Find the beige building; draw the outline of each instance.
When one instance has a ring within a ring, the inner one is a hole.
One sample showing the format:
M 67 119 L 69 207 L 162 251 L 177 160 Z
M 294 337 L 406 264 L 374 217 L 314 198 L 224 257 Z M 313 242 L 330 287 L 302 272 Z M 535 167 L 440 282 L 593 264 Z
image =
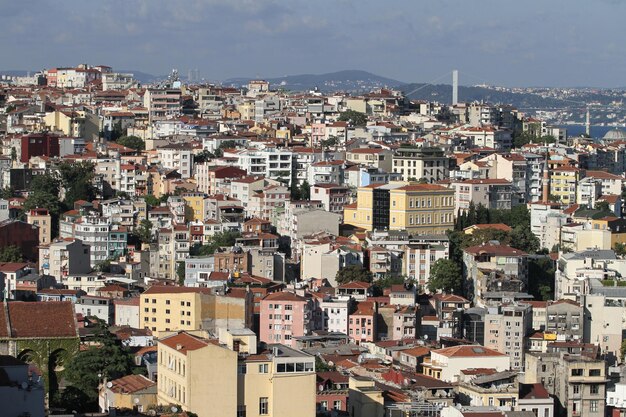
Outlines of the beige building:
M 30 210 L 27 214 L 27 223 L 37 226 L 39 230 L 39 244 L 42 245 L 49 244 L 51 241 L 51 227 L 52 229 L 51 216 L 46 208 L 41 209 L 34 209 Z
M 600 417 L 605 415 L 605 397 L 607 377 L 605 360 L 593 359 L 585 356 L 565 353 L 527 353 L 524 379 L 524 383 L 540 383 L 544 385 L 549 394 L 554 395 L 558 401 L 557 409 L 554 415 L 561 415 L 587 417 Z
M 145 412 L 152 406 L 157 405 L 157 390 L 156 383 L 142 375 L 128 375 L 123 377 L 109 382 L 105 385 L 101 385 L 99 396 L 99 403 L 101 412 L 107 412 L 115 408 L 120 409 L 133 409 L 135 406 L 139 412 Z
M 225 295 L 214 295 L 209 288 L 202 288 L 163 286 L 156 285 L 149 288 L 142 294 L 140 302 L 140 325 L 152 331 L 154 336 L 158 337 L 164 332 L 201 330 L 215 332 L 220 328 L 240 329 L 252 326 L 252 292 L 242 291 L 241 293 L 232 291 Z
M 473 368 L 483 368 L 494 369 L 499 372 L 509 370 L 510 366 L 510 361 L 508 356 L 500 352 L 485 347 L 474 345 L 461 345 L 452 347 L 435 350 L 431 351 L 431 356 L 425 359 L 422 365 L 424 374 L 447 382 L 455 382 L 463 369 Z
M 377 387 L 373 379 L 360 376 L 349 376 L 349 395 L 348 404 L 350 416 L 375 417 L 384 415 L 385 411 L 383 392 L 381 388 Z
M 160 405 L 180 404 L 184 410 L 196 413 L 199 417 L 244 416 L 248 417 L 265 416 L 285 417 L 298 416 L 315 416 L 315 386 L 316 382 L 314 357 L 297 350 L 280 345 L 267 345 L 268 351 L 257 352 L 256 335 L 248 329 L 229 331 L 221 329 L 219 339 L 205 339 L 182 331 L 159 340 L 158 359 L 158 400 Z
M 510 304 L 493 307 L 489 307 L 488 312 L 485 316 L 485 335 L 484 346 L 488 348 L 494 349 L 509 356 L 511 369 L 519 370 L 524 368 L 524 341 L 531 329 L 532 323 L 532 307 L 528 304 Z

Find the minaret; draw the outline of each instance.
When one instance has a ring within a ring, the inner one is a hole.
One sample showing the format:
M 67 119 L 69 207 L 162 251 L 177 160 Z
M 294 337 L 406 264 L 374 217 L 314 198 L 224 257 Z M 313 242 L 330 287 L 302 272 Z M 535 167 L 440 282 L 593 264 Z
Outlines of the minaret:
M 543 171 L 542 195 L 542 203 L 549 203 L 550 190 L 550 186 L 549 169 L 548 165 L 549 155 L 546 148 L 546 152 Z
M 453 84 L 452 99 L 452 105 L 455 106 L 458 104 L 458 70 L 453 70 L 452 75 L 453 81 L 452 79 Z
M 590 113 L 589 108 L 587 105 L 586 113 L 585 132 L 587 137 L 591 138 L 590 129 Z

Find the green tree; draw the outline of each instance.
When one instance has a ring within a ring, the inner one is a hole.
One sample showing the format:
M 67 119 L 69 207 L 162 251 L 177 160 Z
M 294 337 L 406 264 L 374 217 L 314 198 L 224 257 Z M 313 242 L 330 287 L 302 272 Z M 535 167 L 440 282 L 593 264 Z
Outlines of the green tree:
M 160 200 L 153 195 L 147 195 L 143 197 L 146 204 L 150 206 L 151 207 L 157 207 L 161 204 Z
M 366 114 L 352 110 L 346 110 L 339 115 L 338 121 L 343 121 L 351 123 L 354 126 L 366 126 L 368 118 Z
M 461 294 L 463 286 L 461 270 L 457 263 L 449 259 L 438 259 L 431 267 L 428 288 L 430 292 L 434 292 L 441 291 L 449 293 Z
M 534 296 L 536 300 L 548 300 L 552 299 L 554 292 L 555 269 L 554 262 L 548 257 L 544 257 L 542 258 L 530 258 L 528 262 L 528 276 L 533 278 L 529 280 L 529 293 Z
M 24 203 L 24 210 L 30 210 L 36 208 L 47 208 L 53 217 L 55 216 L 57 219 L 62 209 L 62 205 L 58 196 L 60 192 L 61 183 L 55 175 L 49 173 L 35 176 L 31 182 L 28 196 Z
M 344 284 L 350 282 L 357 281 L 371 283 L 373 280 L 373 276 L 371 272 L 361 266 L 357 265 L 351 265 L 339 270 L 336 275 L 335 279 L 338 284 Z
M 528 253 L 536 253 L 540 248 L 540 241 L 529 228 L 522 226 L 517 226 L 511 231 L 510 236 L 510 245 L 515 248 L 524 251 Z
M 237 238 L 241 237 L 240 232 L 236 231 L 230 231 L 228 230 L 223 232 L 217 233 L 212 236 L 210 242 L 204 245 L 199 245 L 197 244 L 191 247 L 190 252 L 190 256 L 208 256 L 213 254 L 218 248 L 223 247 L 227 247 L 235 245 Z
M 307 180 L 304 180 L 302 184 L 300 186 L 301 199 L 305 200 L 309 200 L 310 198 L 310 185 Z
M 18 246 L 10 245 L 4 247 L 0 249 L 0 262 L 23 262 L 23 255 L 21 250 Z
M 318 356 L 315 356 L 315 368 L 316 372 L 320 372 L 335 371 L 337 367 L 329 365 L 322 359 Z
M 140 138 L 136 136 L 130 135 L 132 136 L 125 136 L 119 137 L 116 141 L 118 144 L 138 151 L 143 151 L 145 148 L 145 142 Z
M 185 262 L 180 260 L 177 264 L 176 272 L 178 280 L 179 285 L 184 285 L 185 275 Z
M 616 242 L 613 249 L 618 256 L 625 256 L 626 254 L 626 244 L 618 242 Z
M 215 158 L 215 155 L 206 149 L 204 149 L 199 153 L 195 155 L 194 156 L 194 163 L 203 163 L 211 159 Z
M 95 173 L 95 165 L 91 162 L 87 161 L 75 162 L 77 163 L 67 162 L 62 162 L 58 167 L 62 186 L 65 190 L 65 197 L 64 201 L 67 206 L 71 207 L 75 201 L 81 200 L 92 201 L 96 198 L 96 189 L 93 184 Z
M 132 363 L 131 356 L 122 347 L 114 336 L 110 334 L 104 322 L 98 321 L 95 331 L 95 340 L 98 344 L 81 351 L 70 359 L 63 374 L 65 379 L 73 388 L 72 397 L 81 397 L 87 401 L 84 405 L 86 411 L 92 411 L 97 409 L 98 387 L 103 380 L 113 380 L 131 373 Z
M 134 231 L 133 234 L 143 243 L 151 243 L 153 240 L 153 236 L 152 231 L 153 225 L 151 221 L 147 219 L 142 219 L 140 223 Z
M 10 187 L 6 187 L 2 189 L 0 189 L 0 198 L 4 199 L 8 199 L 17 196 L 14 190 Z
M 12 147 L 11 149 L 11 153 L 10 158 L 11 156 L 11 161 L 13 162 L 17 161 L 17 152 L 15 147 Z
M 597 210 L 601 212 L 611 212 L 610 206 L 609 206 L 608 202 L 604 201 L 598 201 L 595 206 L 595 210 Z

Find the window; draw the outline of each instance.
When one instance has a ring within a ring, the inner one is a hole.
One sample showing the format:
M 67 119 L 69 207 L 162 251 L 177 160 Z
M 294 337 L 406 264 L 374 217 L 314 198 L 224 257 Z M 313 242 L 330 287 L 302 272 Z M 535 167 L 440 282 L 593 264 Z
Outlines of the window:
M 238 367 L 238 374 L 239 374 L 243 375 L 246 374 L 246 364 L 239 364 Z
M 320 401 L 320 411 L 328 411 L 328 401 Z
M 575 394 L 579 394 L 580 392 L 580 385 L 573 385 L 573 393 Z
M 578 368 L 576 369 L 572 369 L 571 372 L 571 376 L 583 376 L 583 369 Z M 590 372 L 590 377 L 591 375 L 591 370 Z
M 591 401 L 590 402 L 590 411 L 593 412 L 597 412 L 598 410 L 598 400 L 593 400 Z
M 592 384 L 590 387 L 590 393 L 593 394 L 599 394 L 600 390 L 600 385 L 598 384 Z
M 601 376 L 601 370 L 599 369 L 593 369 L 589 370 L 589 376 L 592 377 L 597 376 Z M 582 371 L 581 369 L 581 375 L 579 376 L 582 376 Z
M 341 410 L 341 406 L 342 404 L 341 400 L 335 400 L 333 403 L 333 409 L 336 410 Z
M 258 365 L 259 373 L 268 373 L 268 364 L 260 364 Z
M 265 415 L 269 414 L 268 399 L 267 397 L 260 397 L 259 400 L 259 414 L 261 415 Z

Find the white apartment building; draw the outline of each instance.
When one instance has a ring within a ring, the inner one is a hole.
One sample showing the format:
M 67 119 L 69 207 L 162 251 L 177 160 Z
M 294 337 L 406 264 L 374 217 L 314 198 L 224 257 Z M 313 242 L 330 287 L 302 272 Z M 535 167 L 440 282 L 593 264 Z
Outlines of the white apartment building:
M 181 143 L 176 144 L 171 144 L 158 148 L 157 151 L 158 158 L 164 168 L 177 170 L 181 175 L 182 178 L 191 178 L 193 171 L 193 151 L 187 144 Z
M 290 187 L 294 171 L 294 156 L 293 152 L 286 150 L 269 148 L 264 150 L 248 150 L 238 155 L 238 167 L 247 171 L 249 175 L 262 176 L 267 178 L 284 182 Z

